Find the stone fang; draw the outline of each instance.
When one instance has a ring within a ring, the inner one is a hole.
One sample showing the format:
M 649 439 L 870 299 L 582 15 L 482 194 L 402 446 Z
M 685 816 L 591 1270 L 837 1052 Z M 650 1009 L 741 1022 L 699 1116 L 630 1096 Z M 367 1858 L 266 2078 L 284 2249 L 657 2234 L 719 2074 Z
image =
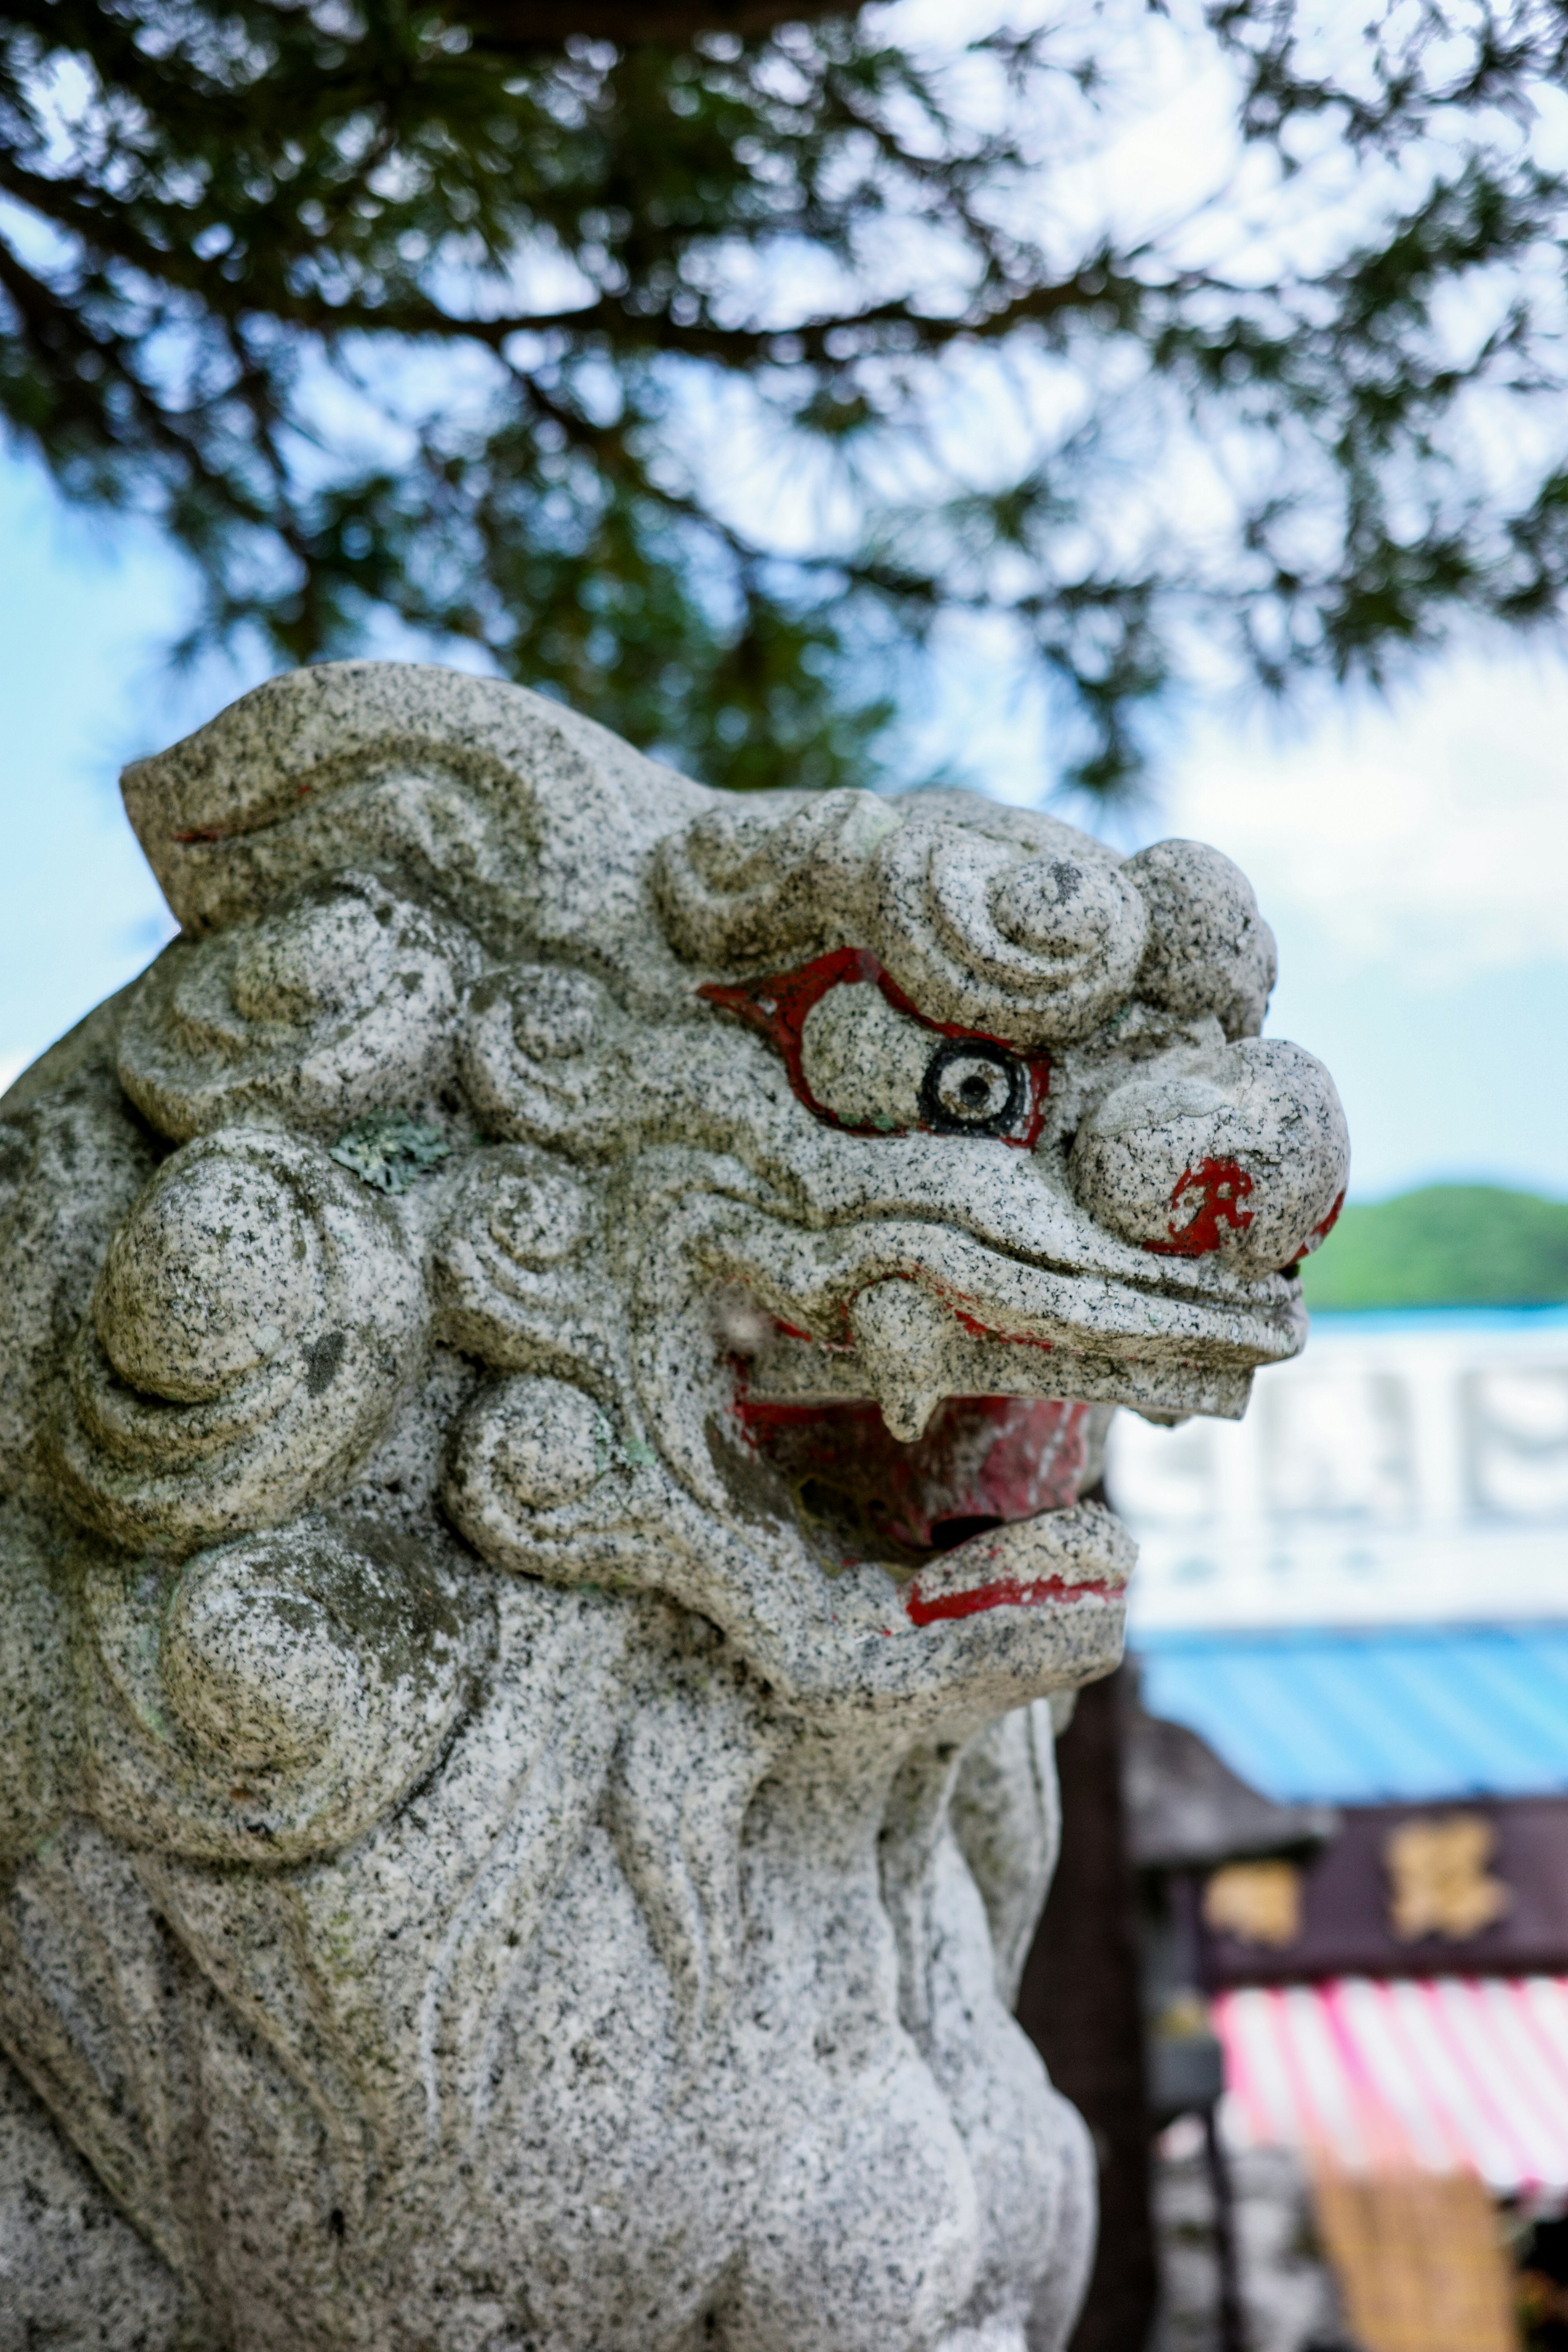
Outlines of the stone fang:
M 869 1394 L 877 1401 L 889 1434 L 903 1444 L 915 1444 L 923 1434 L 946 1390 L 950 1337 L 960 1336 L 954 1318 L 925 1288 L 911 1280 L 891 1280 L 878 1284 L 856 1296 L 848 1310 L 858 1364 L 861 1367 Z

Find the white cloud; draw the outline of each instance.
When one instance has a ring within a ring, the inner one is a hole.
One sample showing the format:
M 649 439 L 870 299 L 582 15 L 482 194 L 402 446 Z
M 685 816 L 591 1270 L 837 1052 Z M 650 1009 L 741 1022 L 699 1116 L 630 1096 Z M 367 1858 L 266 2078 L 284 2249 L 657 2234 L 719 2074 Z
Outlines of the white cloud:
M 1207 726 L 1182 756 L 1160 814 L 1160 829 L 1215 841 L 1247 871 L 1265 906 L 1308 913 L 1348 959 L 1400 963 L 1411 981 L 1444 982 L 1543 959 L 1568 959 L 1568 669 L 1513 656 L 1490 661 L 1476 657 L 1425 671 L 1419 688 L 1388 704 L 1357 702 L 1290 740 L 1261 720 L 1228 732 Z

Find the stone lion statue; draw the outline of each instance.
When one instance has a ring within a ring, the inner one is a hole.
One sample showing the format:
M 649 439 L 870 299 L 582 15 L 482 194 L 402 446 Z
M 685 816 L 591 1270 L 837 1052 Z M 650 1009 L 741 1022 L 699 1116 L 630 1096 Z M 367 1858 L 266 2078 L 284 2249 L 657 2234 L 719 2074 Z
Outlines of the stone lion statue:
M 1244 877 L 1212 849 L 1169 841 L 1126 860 L 1055 820 L 956 793 L 725 795 L 691 784 L 550 700 L 432 667 L 348 662 L 277 678 L 125 779 L 126 806 L 182 930 L 146 973 L 44 1056 L 0 1103 L 0 1699 L 7 1729 L 0 1877 L 0 2343 L 216 2352 L 1051 2352 L 1069 2331 L 1093 2239 L 1091 2154 L 1009 2011 L 1054 1857 L 1051 1700 L 1115 1664 L 1132 1546 L 1093 1488 L 1109 1412 L 1240 1414 L 1253 1370 L 1302 1344 L 1297 1261 L 1330 1226 L 1346 1176 L 1344 1121 L 1321 1066 L 1260 1032 L 1274 951 Z

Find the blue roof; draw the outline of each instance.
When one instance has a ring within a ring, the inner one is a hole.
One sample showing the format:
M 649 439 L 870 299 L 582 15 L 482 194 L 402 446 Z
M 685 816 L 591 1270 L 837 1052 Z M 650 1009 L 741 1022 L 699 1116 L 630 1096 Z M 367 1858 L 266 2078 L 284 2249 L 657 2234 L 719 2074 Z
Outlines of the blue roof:
M 1379 1334 L 1394 1333 L 1475 1332 L 1484 1334 L 1568 1327 L 1568 1302 L 1347 1309 L 1311 1308 L 1311 1322 L 1313 1330 Z
M 1568 1791 L 1568 1623 L 1528 1625 L 1147 1633 L 1138 1648 L 1143 1702 L 1150 1712 L 1191 1726 L 1241 1776 L 1277 1801 L 1376 1802 Z

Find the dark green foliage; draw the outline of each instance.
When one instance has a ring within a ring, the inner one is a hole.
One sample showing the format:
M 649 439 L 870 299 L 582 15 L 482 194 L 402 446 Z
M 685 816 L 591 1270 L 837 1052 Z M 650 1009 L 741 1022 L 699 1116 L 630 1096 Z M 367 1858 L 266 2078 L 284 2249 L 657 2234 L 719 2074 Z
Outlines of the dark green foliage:
M 1425 1187 L 1385 1202 L 1347 1207 L 1326 1244 L 1303 1265 L 1303 1290 L 1310 1306 L 1327 1308 L 1463 1305 L 1516 1305 L 1568 1300 L 1568 1204 L 1496 1186 L 1447 1184 Z
M 1372 674 L 1468 614 L 1540 623 L 1561 611 L 1568 566 L 1568 450 L 1512 436 L 1496 403 L 1556 391 L 1561 191 L 1511 121 L 1563 65 L 1563 18 L 1553 6 L 1410 11 L 1331 71 L 1305 59 L 1289 0 L 1226 0 L 1186 32 L 1230 58 L 1245 132 L 1291 173 L 1353 148 L 1367 172 L 1359 227 L 1308 265 L 1205 265 L 1190 223 L 1152 235 L 1070 232 L 1052 177 L 1094 138 L 1110 16 L 976 44 L 944 69 L 886 41 L 876 13 L 779 25 L 764 5 L 442 7 L 372 0 L 0 0 L 0 414 L 75 499 L 149 511 L 196 563 L 205 599 L 193 643 L 258 635 L 273 658 L 298 663 L 372 644 L 462 645 L 713 779 L 740 786 L 869 780 L 894 703 L 955 627 L 1001 618 L 1005 644 L 1051 686 L 1058 773 L 1097 793 L 1121 790 L 1141 764 L 1142 713 L 1196 677 Z M 643 24 L 656 40 L 561 39 L 563 23 L 618 33 Z

